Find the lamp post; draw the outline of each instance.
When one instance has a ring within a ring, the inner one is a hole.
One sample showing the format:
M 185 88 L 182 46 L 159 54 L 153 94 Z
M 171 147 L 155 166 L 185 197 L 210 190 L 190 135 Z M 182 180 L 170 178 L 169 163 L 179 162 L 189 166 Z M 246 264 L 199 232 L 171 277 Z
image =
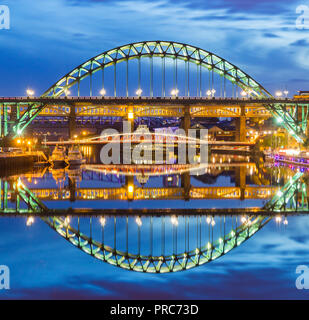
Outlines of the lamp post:
M 35 93 L 34 90 L 30 89 L 27 89 L 26 92 L 28 97 L 33 97 Z

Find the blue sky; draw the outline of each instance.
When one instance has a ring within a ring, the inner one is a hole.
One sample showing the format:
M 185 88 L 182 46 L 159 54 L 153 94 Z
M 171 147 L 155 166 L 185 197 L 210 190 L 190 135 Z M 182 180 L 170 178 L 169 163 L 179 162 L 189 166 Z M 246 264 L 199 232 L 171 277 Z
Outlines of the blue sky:
M 37 93 L 42 93 L 62 76 L 85 60 L 113 47 L 132 42 L 144 40 L 172 40 L 192 44 L 213 52 L 225 58 L 243 69 L 272 92 L 278 89 L 284 89 L 286 85 L 292 94 L 299 89 L 308 89 L 309 49 L 309 30 L 297 30 L 295 23 L 297 17 L 296 8 L 301 4 L 309 5 L 309 1 L 283 1 L 273 0 L 252 1 L 236 0 L 228 1 L 218 0 L 214 1 L 196 0 L 141 0 L 137 1 L 61 0 L 44 1 L 34 0 L 2 0 L 1 3 L 9 6 L 11 13 L 11 30 L 0 30 L 0 59 L 1 63 L 0 96 L 24 95 L 26 87 L 33 87 Z

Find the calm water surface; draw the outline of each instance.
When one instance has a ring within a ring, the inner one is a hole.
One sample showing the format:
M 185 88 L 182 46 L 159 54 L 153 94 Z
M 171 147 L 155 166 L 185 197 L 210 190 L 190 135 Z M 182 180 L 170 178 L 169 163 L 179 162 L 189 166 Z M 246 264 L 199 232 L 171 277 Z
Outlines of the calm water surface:
M 210 299 L 293 298 L 308 299 L 309 293 L 295 288 L 296 266 L 308 264 L 309 258 L 308 216 L 303 212 L 307 207 L 307 170 L 292 167 L 257 165 L 257 161 L 247 157 L 221 155 L 210 159 L 210 165 L 197 177 L 176 166 L 120 167 L 99 166 L 94 163 L 73 169 L 62 169 L 40 168 L 28 173 L 12 175 L 1 180 L 1 199 L 2 217 L 0 221 L 0 264 L 9 266 L 11 273 L 11 290 L 0 291 L 0 299 L 19 298 L 92 298 L 115 299 Z M 271 213 L 261 216 L 253 213 L 275 200 L 281 193 L 286 195 L 285 213 L 288 208 L 302 208 L 302 213 L 298 215 Z M 41 211 L 40 204 L 45 208 L 44 218 L 40 218 Z M 32 207 L 24 201 L 32 197 Z M 297 179 L 287 186 L 298 173 Z M 21 213 L 16 213 L 16 205 Z

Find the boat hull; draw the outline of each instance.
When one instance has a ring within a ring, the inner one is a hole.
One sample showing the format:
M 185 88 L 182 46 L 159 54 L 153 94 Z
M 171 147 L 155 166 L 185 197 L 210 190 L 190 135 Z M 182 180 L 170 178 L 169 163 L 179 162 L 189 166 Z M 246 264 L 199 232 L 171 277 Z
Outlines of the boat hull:
M 51 163 L 52 164 L 54 168 L 62 168 L 67 166 L 67 164 L 65 160 L 52 160 Z
M 79 166 L 83 164 L 83 160 L 81 159 L 77 159 L 75 160 L 68 160 L 68 162 L 71 167 L 75 166 Z

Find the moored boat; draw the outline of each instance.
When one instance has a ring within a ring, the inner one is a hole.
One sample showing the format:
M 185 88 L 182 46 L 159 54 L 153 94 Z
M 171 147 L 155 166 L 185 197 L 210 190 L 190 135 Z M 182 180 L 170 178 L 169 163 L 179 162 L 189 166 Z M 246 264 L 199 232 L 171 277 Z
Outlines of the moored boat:
M 63 167 L 67 166 L 66 157 L 66 151 L 65 147 L 56 146 L 52 153 L 52 154 L 49 161 L 53 166 L 55 168 Z
M 73 146 L 69 149 L 68 153 L 67 162 L 69 163 L 70 167 L 79 166 L 83 164 L 84 163 L 84 159 L 82 154 L 79 148 L 80 147 Z

